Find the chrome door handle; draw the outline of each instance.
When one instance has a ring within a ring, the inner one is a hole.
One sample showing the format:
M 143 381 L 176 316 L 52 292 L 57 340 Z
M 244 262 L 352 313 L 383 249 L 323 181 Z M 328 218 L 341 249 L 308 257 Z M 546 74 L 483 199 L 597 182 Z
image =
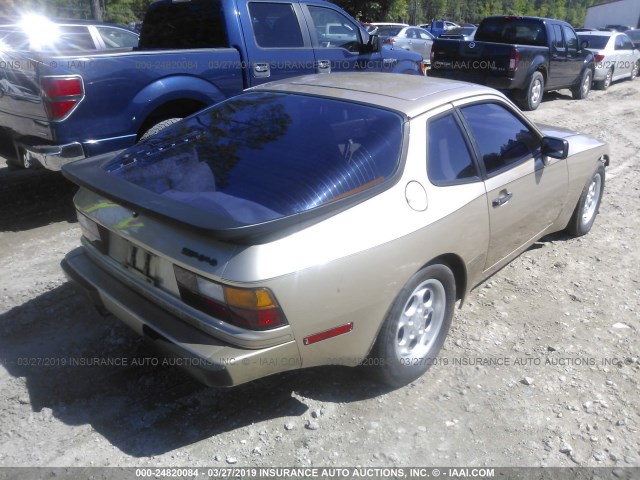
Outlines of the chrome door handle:
M 497 198 L 492 201 L 492 203 L 493 207 L 497 207 L 501 206 L 505 204 L 512 198 L 513 194 L 509 192 L 504 191 L 504 194 Z

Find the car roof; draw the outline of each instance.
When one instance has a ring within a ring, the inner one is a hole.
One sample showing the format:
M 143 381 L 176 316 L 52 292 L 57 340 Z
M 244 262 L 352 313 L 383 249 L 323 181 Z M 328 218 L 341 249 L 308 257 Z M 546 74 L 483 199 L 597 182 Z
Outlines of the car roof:
M 340 73 L 307 75 L 268 83 L 249 89 L 255 91 L 261 90 L 296 93 L 329 97 L 344 100 L 370 104 L 398 111 L 410 118 L 417 116 L 432 108 L 463 98 L 486 94 L 503 95 L 495 90 L 485 86 L 447 79 L 429 78 L 423 76 L 372 72 L 346 72 Z
M 371 25 L 380 26 L 388 26 L 407 27 L 411 25 L 409 25 L 404 23 L 384 22 L 371 22 Z
M 609 31 L 602 31 L 596 30 L 598 31 L 577 32 L 576 33 L 581 36 L 598 36 L 609 37 L 621 34 L 621 32 Z

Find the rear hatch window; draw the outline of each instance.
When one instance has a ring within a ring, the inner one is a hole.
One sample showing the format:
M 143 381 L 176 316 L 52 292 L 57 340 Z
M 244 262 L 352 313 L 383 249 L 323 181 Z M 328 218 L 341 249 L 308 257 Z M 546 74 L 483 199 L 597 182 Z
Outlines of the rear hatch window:
M 579 35 L 578 36 L 581 44 L 586 41 L 588 44 L 587 48 L 600 50 L 606 48 L 608 42 L 611 37 L 610 36 L 596 35 Z
M 207 109 L 166 129 L 126 151 L 104 166 L 107 173 L 175 201 L 207 211 L 214 216 L 235 224 L 253 225 L 312 210 L 372 189 L 391 177 L 397 171 L 400 156 L 404 118 L 400 114 L 377 107 L 305 95 L 262 92 L 244 94 Z
M 540 20 L 520 18 L 500 17 L 494 18 L 487 18 L 482 21 L 475 35 L 475 41 L 481 41 L 511 44 L 516 44 L 536 46 L 547 46 L 547 37 L 544 23 Z

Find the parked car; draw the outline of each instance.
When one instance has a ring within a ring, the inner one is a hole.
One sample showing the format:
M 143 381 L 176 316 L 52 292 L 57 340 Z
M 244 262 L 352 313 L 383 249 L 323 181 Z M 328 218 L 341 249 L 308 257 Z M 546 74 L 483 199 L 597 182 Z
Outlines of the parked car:
M 18 155 L 12 162 L 13 167 L 41 166 L 53 170 L 60 170 L 62 164 L 95 155 L 128 147 L 146 135 L 152 135 L 165 126 L 254 85 L 307 73 L 328 73 L 344 70 L 379 71 L 425 75 L 422 55 L 398 49 L 380 48 L 377 37 L 368 34 L 360 24 L 339 7 L 323 0 L 296 0 L 280 2 L 259 2 L 240 0 L 203 0 L 177 1 L 161 0 L 148 6 L 142 26 L 139 47 L 136 51 L 63 54 L 32 52 L 3 52 L 6 68 L 0 69 L 0 80 L 9 85 L 0 89 L 0 125 L 13 141 Z M 9 89 L 23 94 L 1 95 Z
M 468 41 L 473 41 L 474 37 L 477 28 L 475 25 L 470 27 L 459 27 L 448 30 L 441 34 L 440 34 L 438 38 L 457 40 Z
M 20 19 L 6 19 L 0 22 L 0 50 L 53 52 L 99 51 L 117 49 L 131 49 L 137 46 L 139 38 L 138 34 L 130 30 L 117 25 L 94 21 L 50 19 L 36 15 L 30 15 Z
M 401 29 L 394 35 L 389 36 L 384 39 L 384 43 L 402 49 L 415 52 L 421 55 L 426 60 L 430 59 L 431 46 L 432 46 L 434 38 L 432 34 L 422 28 L 414 27 L 405 27 Z
M 611 30 L 611 31 L 624 32 L 628 30 L 632 29 L 632 27 L 628 25 L 614 24 L 609 24 L 604 27 Z
M 625 33 L 597 31 L 598 32 L 583 32 L 578 35 L 581 45 L 593 52 L 595 60 L 594 85 L 597 89 L 606 90 L 613 81 L 626 78 L 633 80 L 637 77 L 640 63 L 640 51 L 634 48 L 632 41 Z
M 631 29 L 633 30 L 628 30 L 624 32 L 631 40 L 635 48 L 640 50 L 640 29 Z
M 381 44 L 389 37 L 397 35 L 400 30 L 409 26 L 410 25 L 402 23 L 382 22 L 374 22 L 369 25 L 375 27 L 375 30 L 371 33 L 375 33 L 379 37 Z
M 102 312 L 111 312 L 163 351 L 178 357 L 178 364 L 209 385 L 235 385 L 278 372 L 322 365 L 369 365 L 380 380 L 397 387 L 417 379 L 434 362 L 451 324 L 455 302 L 546 234 L 564 229 L 573 235 L 585 235 L 594 223 L 602 196 L 609 155 L 606 143 L 566 129 L 533 125 L 503 94 L 484 86 L 404 75 L 344 73 L 293 78 L 262 85 L 191 116 L 129 149 L 65 165 L 63 175 L 81 187 L 74 200 L 82 233 L 82 246 L 67 255 L 62 265 L 68 277 L 82 286 Z
M 542 100 L 545 91 L 570 88 L 575 99 L 586 98 L 590 90 L 595 66 L 592 52 L 580 46 L 576 33 L 568 23 L 558 20 L 533 17 L 495 16 L 483 19 L 471 42 L 459 41 L 437 38 L 432 46 L 430 76 L 465 80 L 490 86 L 510 93 L 523 110 L 535 110 Z

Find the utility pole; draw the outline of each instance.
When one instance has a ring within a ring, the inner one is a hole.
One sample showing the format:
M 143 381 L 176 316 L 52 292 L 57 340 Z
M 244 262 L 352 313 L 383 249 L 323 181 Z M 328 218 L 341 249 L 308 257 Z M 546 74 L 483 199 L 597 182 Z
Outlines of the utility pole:
M 91 7 L 91 11 L 93 19 L 99 21 L 103 21 L 103 12 L 100 4 L 100 0 L 90 0 Z
M 416 25 L 417 23 L 417 14 L 418 4 L 419 0 L 412 0 L 410 25 Z

